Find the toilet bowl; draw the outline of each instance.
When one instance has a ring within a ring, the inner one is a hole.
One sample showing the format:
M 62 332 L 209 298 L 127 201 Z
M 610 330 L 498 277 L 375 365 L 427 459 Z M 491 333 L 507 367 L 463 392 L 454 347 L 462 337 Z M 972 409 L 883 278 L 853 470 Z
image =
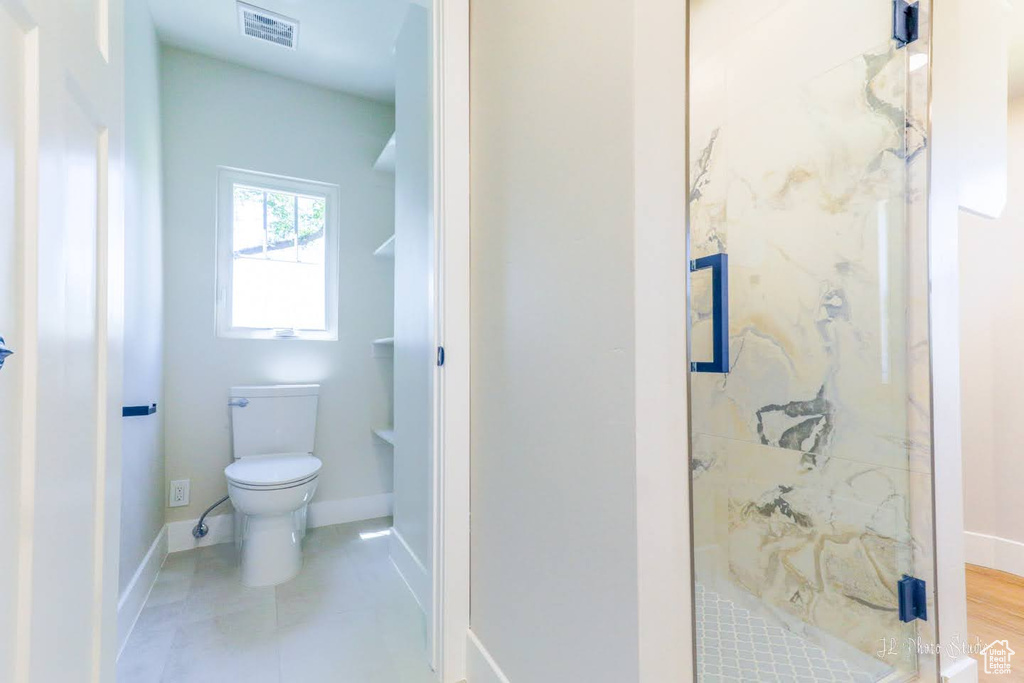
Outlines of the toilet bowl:
M 230 397 L 234 462 L 225 468 L 229 496 L 236 511 L 236 543 L 240 549 L 242 583 L 248 586 L 272 586 L 288 581 L 298 574 L 302 566 L 302 540 L 305 530 L 307 508 L 315 493 L 322 461 L 313 455 L 319 385 L 233 386 Z
M 237 513 L 243 515 L 239 526 L 241 554 L 241 575 L 243 584 L 254 587 L 277 585 L 293 578 L 301 571 L 302 561 L 301 543 L 305 528 L 305 509 L 316 491 L 318 475 L 323 462 L 309 453 L 293 453 L 243 457 L 225 468 L 229 496 Z

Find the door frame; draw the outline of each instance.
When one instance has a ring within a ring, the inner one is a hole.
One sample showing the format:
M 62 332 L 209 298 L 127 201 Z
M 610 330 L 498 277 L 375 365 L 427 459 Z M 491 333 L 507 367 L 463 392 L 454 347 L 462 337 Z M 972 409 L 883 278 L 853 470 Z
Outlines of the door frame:
M 671 0 L 636 0 L 634 19 L 634 63 L 635 397 L 638 617 L 638 677 L 639 683 L 692 682 L 695 660 L 692 583 L 689 447 L 688 355 L 678 350 L 687 348 L 687 196 L 688 178 L 687 147 L 688 3 Z
M 432 594 L 430 659 L 442 683 L 454 683 L 465 679 L 466 638 L 469 625 L 469 465 L 470 364 L 469 139 L 469 0 L 413 0 L 430 8 L 432 16 L 433 216 L 436 242 L 435 338 L 447 350 L 444 366 L 435 368 L 434 397 L 435 432 L 432 456 Z M 123 284 L 120 271 L 122 198 L 119 167 L 107 186 L 111 225 L 106 280 L 107 307 L 101 311 L 114 337 L 107 386 L 108 423 L 104 485 L 103 528 L 97 532 L 97 553 L 104 558 L 102 587 L 97 584 L 94 671 L 82 674 L 94 681 L 113 681 L 116 654 L 117 558 L 119 549 L 120 425 L 120 343 Z M 22 492 L 18 539 L 19 588 L 15 672 L 15 680 L 28 681 L 32 612 L 31 596 L 25 590 L 31 584 L 33 528 L 32 497 L 25 492 L 34 486 L 33 387 L 35 319 L 26 320 L 20 356 L 25 370 L 21 481 L 11 484 Z M 20 227 L 25 248 L 35 248 L 37 145 L 33 131 L 28 131 L 23 168 L 27 179 L 22 193 L 25 205 Z M 120 68 L 124 34 L 120 0 L 109 0 L 106 30 L 116 63 Z M 0 0 L 21 22 L 28 38 L 26 53 L 34 56 L 38 38 L 36 25 L 21 0 Z M 111 158 L 119 165 L 122 131 L 119 125 L 110 135 Z M 34 269 L 25 265 L 26 298 L 34 296 Z
M 434 433 L 432 479 L 432 527 L 430 649 L 431 664 L 442 683 L 456 683 L 466 679 L 466 643 L 470 619 L 470 287 L 469 166 L 469 0 L 413 0 L 431 8 L 432 44 L 433 179 L 432 208 L 435 237 L 435 346 L 445 349 L 443 364 L 434 367 Z

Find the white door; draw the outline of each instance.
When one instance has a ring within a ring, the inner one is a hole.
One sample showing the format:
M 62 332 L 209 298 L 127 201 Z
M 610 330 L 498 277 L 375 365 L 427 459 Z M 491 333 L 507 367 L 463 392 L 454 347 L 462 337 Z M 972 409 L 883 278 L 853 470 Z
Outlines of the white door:
M 0 680 L 22 683 L 74 683 L 80 681 L 112 681 L 116 647 L 117 548 L 119 514 L 121 357 L 123 278 L 121 170 L 122 158 L 122 9 L 121 0 L 0 0 L 0 334 L 13 352 L 0 370 L 0 487 L 0 521 L 6 534 L 0 569 Z
M 18 464 L 14 454 L 18 452 L 20 435 L 20 409 L 23 364 L 21 351 L 23 337 L 19 314 L 19 305 L 21 293 L 18 252 L 19 171 L 21 158 L 21 129 L 22 111 L 24 32 L 4 6 L 0 6 L 0 334 L 7 348 L 19 349 L 15 355 L 0 359 L 4 364 L 0 371 L 0 480 L 5 488 L 0 496 L 0 529 L 15 529 L 17 523 L 18 499 L 10 494 L 17 490 Z M 8 644 L 15 643 L 17 600 L 17 561 L 0 561 L 0 644 L 0 680 L 13 680 L 14 650 Z M 10 539 L 3 549 L 6 555 L 16 547 Z

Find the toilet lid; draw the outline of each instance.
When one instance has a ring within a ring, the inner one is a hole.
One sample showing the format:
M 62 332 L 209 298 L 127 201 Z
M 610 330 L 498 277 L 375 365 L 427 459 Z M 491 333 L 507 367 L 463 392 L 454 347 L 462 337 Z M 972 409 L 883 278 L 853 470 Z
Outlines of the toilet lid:
M 322 463 L 320 459 L 308 453 L 286 453 L 244 457 L 225 467 L 225 474 L 229 480 L 242 484 L 268 486 L 288 484 L 307 479 L 316 474 L 321 469 Z

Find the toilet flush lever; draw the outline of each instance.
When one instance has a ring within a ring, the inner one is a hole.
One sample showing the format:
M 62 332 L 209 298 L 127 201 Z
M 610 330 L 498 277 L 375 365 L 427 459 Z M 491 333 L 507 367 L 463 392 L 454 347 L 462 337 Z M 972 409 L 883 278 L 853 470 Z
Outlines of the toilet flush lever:
M 228 405 L 232 407 L 237 407 L 244 408 L 249 405 L 249 400 L 246 398 L 234 398 L 229 401 Z

